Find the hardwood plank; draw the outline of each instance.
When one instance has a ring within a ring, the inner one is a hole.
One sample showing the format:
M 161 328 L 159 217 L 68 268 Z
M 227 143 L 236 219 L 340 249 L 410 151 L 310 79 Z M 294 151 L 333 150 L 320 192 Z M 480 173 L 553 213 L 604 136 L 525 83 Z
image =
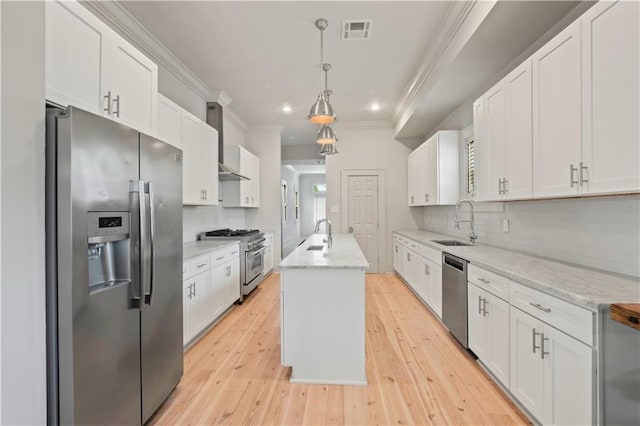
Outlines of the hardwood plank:
M 488 424 L 530 424 L 527 420 L 431 313 L 394 274 L 370 274 L 366 276 L 366 352 L 367 386 L 342 386 L 289 384 L 290 368 L 280 365 L 280 329 L 279 274 L 272 274 L 242 305 L 236 307 L 185 353 L 185 373 L 178 387 L 149 423 L 178 425 L 197 424 L 273 425 L 284 424 Z

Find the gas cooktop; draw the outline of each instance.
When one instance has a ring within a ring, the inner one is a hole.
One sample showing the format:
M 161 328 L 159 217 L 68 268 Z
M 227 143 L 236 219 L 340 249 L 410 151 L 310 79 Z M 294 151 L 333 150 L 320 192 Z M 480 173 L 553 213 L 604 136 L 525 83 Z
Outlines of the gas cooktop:
M 234 230 L 230 229 L 219 229 L 215 230 L 204 233 L 208 237 L 244 237 L 254 235 L 260 233 L 260 231 L 256 229 L 251 230 L 245 229 Z

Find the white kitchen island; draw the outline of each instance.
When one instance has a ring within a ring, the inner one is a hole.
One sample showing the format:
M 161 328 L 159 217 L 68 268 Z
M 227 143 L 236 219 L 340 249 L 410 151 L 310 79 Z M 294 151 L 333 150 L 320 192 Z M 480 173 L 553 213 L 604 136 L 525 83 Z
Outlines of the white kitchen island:
M 365 272 L 369 264 L 352 235 L 335 235 L 330 249 L 323 243 L 324 235 L 314 234 L 280 263 L 281 275 L 281 332 L 282 364 L 292 367 L 291 382 L 300 383 L 358 385 L 366 385 L 365 354 Z M 321 251 L 306 250 L 311 246 L 325 245 Z

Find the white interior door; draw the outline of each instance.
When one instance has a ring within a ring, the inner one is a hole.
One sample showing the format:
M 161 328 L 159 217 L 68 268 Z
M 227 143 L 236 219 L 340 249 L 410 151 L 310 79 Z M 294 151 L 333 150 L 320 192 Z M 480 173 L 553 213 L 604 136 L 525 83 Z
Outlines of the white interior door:
M 379 240 L 378 187 L 378 176 L 374 175 L 368 176 L 348 176 L 348 221 L 347 226 L 348 232 L 352 233 L 356 239 L 367 260 L 370 264 L 369 273 L 375 273 L 379 272 Z

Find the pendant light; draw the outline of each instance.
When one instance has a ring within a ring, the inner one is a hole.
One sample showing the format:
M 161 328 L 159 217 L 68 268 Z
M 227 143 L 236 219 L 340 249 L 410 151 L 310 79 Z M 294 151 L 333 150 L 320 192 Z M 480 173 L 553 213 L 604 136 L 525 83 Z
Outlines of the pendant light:
M 331 143 L 333 144 L 323 144 L 319 152 L 320 155 L 327 156 L 336 154 L 340 153 L 338 151 L 335 143 Z
M 324 64 L 323 51 L 323 31 L 328 27 L 328 22 L 325 18 L 320 18 L 315 21 L 316 26 L 320 31 L 320 63 L 322 68 L 321 73 L 321 91 L 316 101 L 311 107 L 308 118 L 313 124 L 331 124 L 335 119 L 335 115 L 327 97 L 326 74 L 325 65 L 331 66 L 328 64 Z
M 337 140 L 335 133 L 331 127 L 327 125 L 322 125 L 315 141 L 320 144 L 334 144 Z

